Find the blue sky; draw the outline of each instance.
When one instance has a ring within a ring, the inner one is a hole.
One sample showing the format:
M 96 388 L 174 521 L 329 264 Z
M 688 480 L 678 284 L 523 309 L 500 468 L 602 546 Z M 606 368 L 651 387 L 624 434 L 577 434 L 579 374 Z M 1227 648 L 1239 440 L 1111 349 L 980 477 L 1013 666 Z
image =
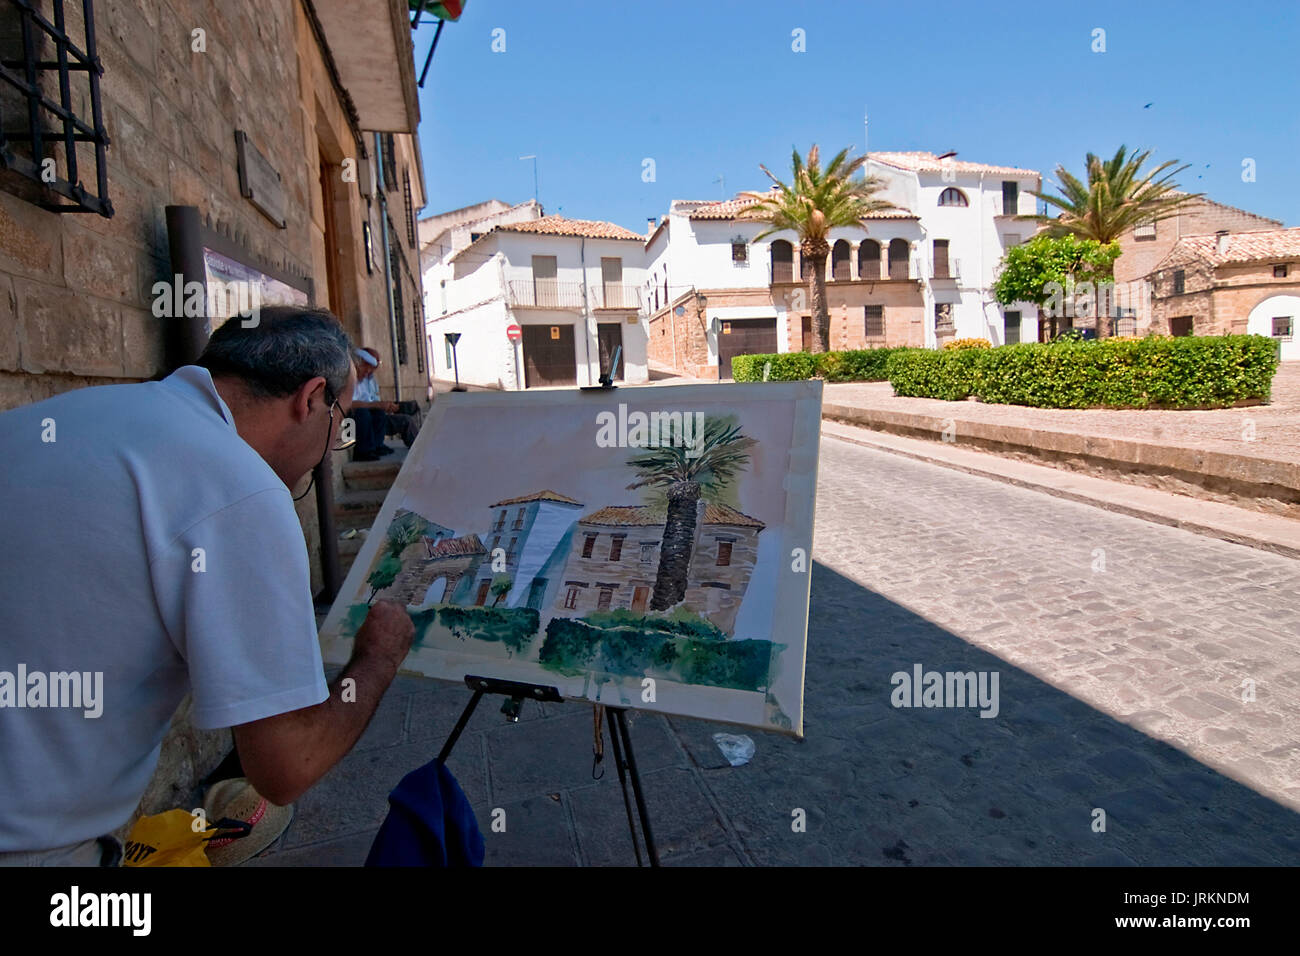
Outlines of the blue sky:
M 820 143 L 825 156 L 847 145 L 863 150 L 863 113 L 869 113 L 871 150 L 957 150 L 960 159 L 1038 169 L 1049 181 L 1058 163 L 1080 176 L 1088 150 L 1110 156 L 1120 144 L 1154 149 L 1153 164 L 1172 158 L 1193 165 L 1178 178 L 1184 189 L 1294 225 L 1300 225 L 1300 123 L 1295 52 L 1300 44 L 1300 2 L 1241 2 L 947 3 L 731 0 L 665 0 L 652 4 L 599 0 L 559 2 L 469 0 L 464 16 L 444 29 L 421 99 L 421 136 L 429 198 L 425 216 L 492 198 L 518 203 L 533 196 L 533 164 L 517 157 L 537 154 L 541 200 L 548 213 L 612 221 L 641 232 L 647 218 L 667 213 L 670 199 L 717 199 L 744 189 L 766 188 L 759 162 L 787 178 L 791 147 Z M 422 66 L 434 30 L 422 26 L 415 38 L 417 69 Z M 805 31 L 806 53 L 791 50 L 795 28 Z M 1092 52 L 1096 27 L 1105 30 L 1105 53 Z M 1255 160 L 1255 182 L 1242 181 L 1242 162 Z M 655 161 L 655 182 L 641 179 L 645 158 Z M 496 29 L 504 30 L 505 52 L 492 52 Z

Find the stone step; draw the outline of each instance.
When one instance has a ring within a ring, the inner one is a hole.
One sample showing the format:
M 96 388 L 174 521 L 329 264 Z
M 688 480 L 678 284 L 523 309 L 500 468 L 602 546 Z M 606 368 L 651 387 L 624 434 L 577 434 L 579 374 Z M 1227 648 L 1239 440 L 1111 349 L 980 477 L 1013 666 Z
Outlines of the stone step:
M 387 494 L 388 488 L 374 488 L 376 489 L 347 490 L 335 498 L 335 522 L 337 530 L 342 531 L 354 528 L 361 529 L 369 529 L 378 515 Z
M 345 490 L 354 491 L 380 489 L 387 489 L 394 483 L 402 462 L 382 459 L 374 462 L 350 462 L 343 465 L 342 472 Z

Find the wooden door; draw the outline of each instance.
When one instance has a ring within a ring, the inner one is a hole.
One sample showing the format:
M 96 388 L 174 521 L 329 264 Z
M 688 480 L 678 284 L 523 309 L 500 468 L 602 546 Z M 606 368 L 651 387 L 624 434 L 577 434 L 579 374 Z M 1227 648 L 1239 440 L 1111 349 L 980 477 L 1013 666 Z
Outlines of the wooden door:
M 572 325 L 524 325 L 522 329 L 522 338 L 526 387 L 553 385 L 577 385 L 574 330 Z
M 533 285 L 534 298 L 531 304 L 538 307 L 558 307 L 557 257 L 533 255 L 532 259 Z
M 477 591 L 475 602 L 475 606 L 484 606 L 487 599 L 491 583 L 490 579 L 484 579 L 480 584 Z
M 763 319 L 722 320 L 718 336 L 719 378 L 734 378 L 730 359 L 737 355 L 754 354 L 768 354 L 777 352 L 776 317 Z
M 635 613 L 645 613 L 650 589 L 647 587 L 639 586 L 634 588 L 634 593 L 631 607 L 631 611 Z

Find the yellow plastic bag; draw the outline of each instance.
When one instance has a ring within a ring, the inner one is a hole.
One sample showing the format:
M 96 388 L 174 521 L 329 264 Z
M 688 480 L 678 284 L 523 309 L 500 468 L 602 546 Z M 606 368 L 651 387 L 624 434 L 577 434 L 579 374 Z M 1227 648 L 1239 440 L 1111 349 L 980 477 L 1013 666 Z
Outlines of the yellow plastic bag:
M 142 817 L 134 824 L 125 844 L 122 865 L 130 867 L 157 866 L 174 866 L 207 867 L 211 865 L 205 851 L 207 841 L 219 832 L 208 826 L 206 820 L 183 809 L 173 809 L 160 814 Z

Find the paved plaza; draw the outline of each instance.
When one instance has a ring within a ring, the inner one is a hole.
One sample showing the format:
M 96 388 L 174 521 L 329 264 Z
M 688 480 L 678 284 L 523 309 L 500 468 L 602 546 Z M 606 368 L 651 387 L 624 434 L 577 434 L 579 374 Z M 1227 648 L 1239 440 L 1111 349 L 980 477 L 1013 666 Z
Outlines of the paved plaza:
M 669 865 L 913 865 L 956 864 L 1229 865 L 1300 864 L 1300 562 L 828 437 L 822 442 L 808 650 L 805 740 L 644 713 L 629 716 L 661 855 Z M 501 699 L 486 698 L 449 762 L 478 813 L 492 865 L 630 865 L 634 858 L 608 741 L 604 779 L 592 780 L 592 710 L 583 704 L 526 704 L 521 723 L 508 725 L 497 711 Z M 358 865 L 386 811 L 385 795 L 405 772 L 434 757 L 470 694 L 464 686 L 404 676 L 394 684 L 360 745 L 301 801 L 286 836 L 254 865 Z M 975 708 L 895 709 L 890 676 L 918 665 L 928 670 L 998 673 L 999 714 L 982 719 Z M 731 768 L 711 738 L 718 731 L 749 734 L 757 746 L 752 762 Z M 505 810 L 505 833 L 489 829 L 496 808 Z M 806 832 L 791 827 L 797 809 L 806 814 Z

